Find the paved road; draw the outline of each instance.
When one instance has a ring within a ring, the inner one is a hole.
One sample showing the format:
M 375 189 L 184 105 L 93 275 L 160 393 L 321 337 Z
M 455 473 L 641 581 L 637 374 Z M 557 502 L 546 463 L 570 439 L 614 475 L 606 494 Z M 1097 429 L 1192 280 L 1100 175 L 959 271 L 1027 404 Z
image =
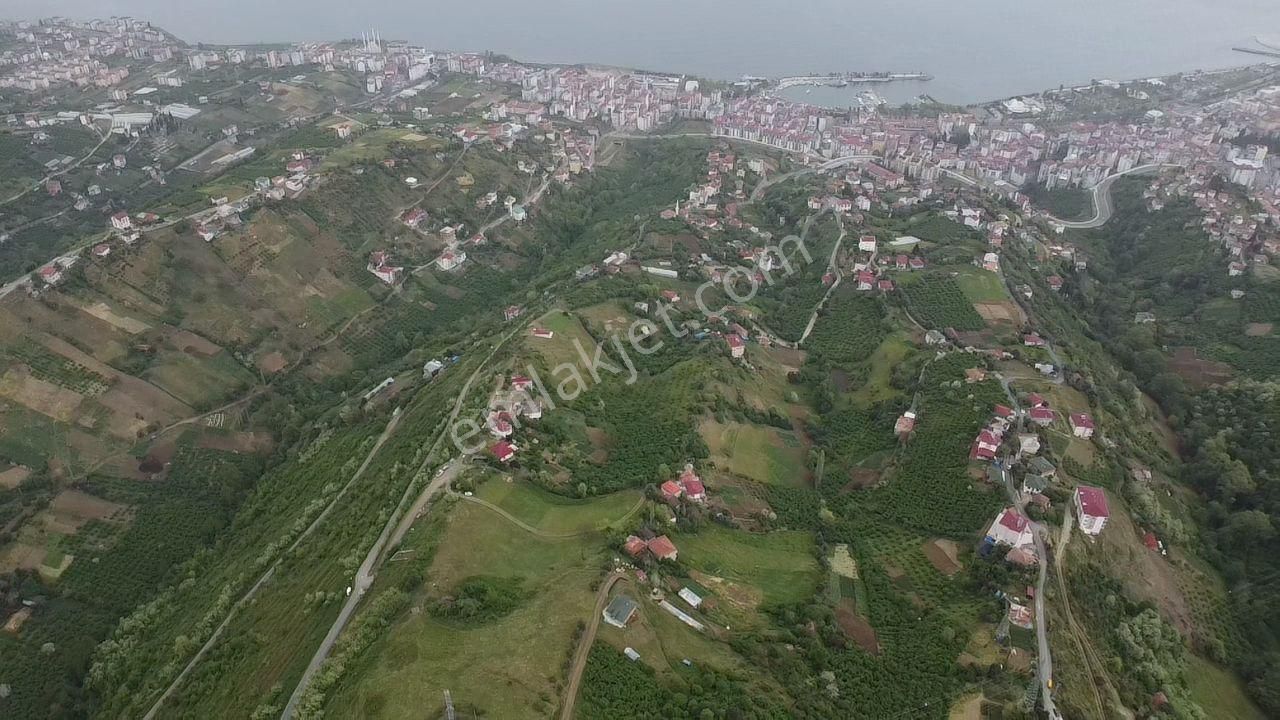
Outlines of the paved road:
M 1182 167 L 1174 164 L 1146 164 L 1121 172 L 1115 173 L 1105 178 L 1091 189 L 1091 198 L 1094 209 L 1094 216 L 1088 220 L 1078 221 L 1065 221 L 1050 216 L 1050 220 L 1068 228 L 1085 229 L 1099 227 L 1106 223 L 1111 217 L 1113 210 L 1111 203 L 1110 190 L 1113 183 L 1121 177 L 1131 174 L 1140 174 L 1166 168 Z
M 271 578 L 286 556 L 301 544 L 324 520 L 343 498 L 349 490 L 365 471 L 382 446 L 395 430 L 401 418 L 401 413 L 397 410 L 357 470 L 329 504 L 277 559 L 267 570 L 233 606 L 209 638 L 152 706 L 144 716 L 144 720 L 152 720 L 167 699 L 171 696 L 204 656 L 215 644 L 240 609 L 250 602 L 257 593 Z
M 757 201 L 769 187 L 797 177 L 833 169 L 854 163 L 875 159 L 875 155 L 851 155 L 825 161 L 819 165 L 803 168 L 776 176 L 762 181 L 756 185 L 749 198 L 750 203 Z M 724 138 L 731 141 L 742 141 L 736 138 Z
M 313 656 L 281 715 L 282 720 L 292 718 L 303 695 L 311 680 L 329 655 L 338 637 L 349 622 L 361 598 L 373 582 L 385 548 L 389 546 L 391 537 L 401 538 L 408 527 L 402 520 L 410 507 L 418 508 L 418 513 L 427 506 L 432 496 L 451 481 L 461 469 L 465 459 L 459 455 L 445 464 L 445 471 L 432 480 L 411 505 L 413 483 L 408 485 L 399 504 L 388 520 L 380 536 L 368 552 L 354 579 L 354 588 L 323 641 Z M 442 429 L 425 455 L 422 463 L 410 477 L 414 477 L 425 469 L 450 432 L 452 426 L 461 412 L 472 384 L 507 341 L 524 330 L 521 323 L 494 346 L 465 382 Z
M 1042 707 L 1050 720 L 1061 720 L 1062 716 L 1054 702 L 1050 685 L 1053 677 L 1053 665 L 1051 649 L 1047 634 L 1047 617 L 1044 606 L 1045 587 L 1047 580 L 1049 558 L 1043 536 L 1049 531 L 1040 523 L 1033 523 L 1033 536 L 1039 563 L 1039 570 L 1035 602 L 1035 619 L 1037 642 L 1037 674 L 1041 687 L 1040 694 Z M 1016 433 L 1022 433 L 1025 417 L 1010 384 L 1015 380 L 1000 376 L 999 381 L 1015 414 L 1016 420 Z M 1009 499 L 1019 511 L 1025 514 L 1026 499 L 1013 483 L 1011 474 L 1006 470 L 1002 470 L 1002 476 Z M 1066 523 L 1070 523 L 1070 512 L 1068 507 Z
M 615 584 L 625 579 L 626 575 L 621 572 L 615 572 L 604 581 L 597 592 L 596 601 L 592 615 L 575 651 L 573 662 L 565 690 L 564 699 L 560 714 L 560 720 L 572 720 L 581 680 L 601 619 L 611 591 Z

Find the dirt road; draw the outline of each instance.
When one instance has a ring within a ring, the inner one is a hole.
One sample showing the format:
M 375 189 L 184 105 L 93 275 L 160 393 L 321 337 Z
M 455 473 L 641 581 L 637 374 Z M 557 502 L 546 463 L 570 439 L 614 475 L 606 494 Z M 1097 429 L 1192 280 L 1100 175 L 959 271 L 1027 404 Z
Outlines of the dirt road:
M 582 676 L 585 670 L 587 660 L 612 589 L 618 582 L 626 580 L 626 575 L 620 572 L 614 572 L 602 583 L 598 591 L 592 615 L 575 651 L 573 662 L 565 690 L 563 703 L 560 714 L 560 720 L 571 720 L 573 716 Z

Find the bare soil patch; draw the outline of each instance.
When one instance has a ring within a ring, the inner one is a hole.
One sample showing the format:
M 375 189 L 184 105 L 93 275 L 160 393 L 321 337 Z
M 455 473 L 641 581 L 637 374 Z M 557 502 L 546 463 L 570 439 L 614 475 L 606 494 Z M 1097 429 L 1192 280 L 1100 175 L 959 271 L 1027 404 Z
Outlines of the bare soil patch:
M 835 613 L 836 621 L 846 635 L 865 651 L 873 655 L 880 655 L 881 649 L 874 628 L 863 618 L 854 611 L 850 600 L 844 599 L 836 606 Z
M 168 340 L 174 347 L 185 353 L 202 357 L 211 357 L 221 352 L 221 347 L 214 343 L 194 333 L 184 330 L 174 330 L 169 333 Z
M 1199 389 L 1215 384 L 1220 384 L 1230 380 L 1233 375 L 1232 368 L 1225 363 L 1200 358 L 1195 348 L 1189 347 L 1180 347 L 1175 349 L 1171 365 L 1176 373 L 1194 387 Z
M 9 369 L 0 379 L 0 394 L 23 405 L 28 408 L 60 422 L 70 422 L 83 399 L 79 394 L 28 374 L 25 367 Z
M 936 539 L 924 542 L 923 547 L 924 553 L 930 562 L 938 571 L 947 576 L 953 575 L 961 570 L 962 566 L 958 559 L 958 546 L 953 540 Z
M 45 514 L 45 526 L 49 531 L 61 534 L 72 534 L 89 521 L 119 517 L 128 510 L 128 506 L 113 502 L 76 490 L 64 490 L 55 497 Z
M 198 443 L 198 447 L 238 453 L 266 453 L 272 449 L 274 442 L 270 434 L 263 432 L 211 432 L 205 434 Z
M 1001 301 L 999 302 L 986 302 L 974 303 L 974 308 L 988 324 L 1003 323 L 1021 326 L 1025 321 L 1025 317 L 1019 307 L 1011 301 Z
M 1261 337 L 1271 335 L 1273 331 L 1273 323 L 1250 323 L 1245 326 L 1244 335 L 1252 337 Z
M 948 720 L 983 720 L 982 713 L 983 696 L 978 694 L 963 698 L 953 705 L 948 716 Z
M 99 302 L 82 308 L 83 311 L 94 317 L 104 321 L 129 334 L 135 335 L 150 329 L 150 325 L 136 319 L 117 314 L 105 303 Z
M 848 373 L 840 369 L 833 369 L 831 372 L 831 380 L 837 391 L 842 394 L 848 392 L 851 385 Z
M 607 462 L 609 454 L 610 440 L 606 431 L 600 428 L 588 427 L 584 430 L 592 447 L 592 451 L 588 457 L 588 461 L 601 466 Z
M 740 585 L 716 576 L 706 574 L 692 569 L 689 574 L 696 582 L 714 590 L 716 594 L 727 602 L 740 609 L 747 610 L 754 610 L 759 606 L 763 599 L 761 591 L 753 587 Z
M 262 371 L 266 373 L 273 374 L 283 369 L 287 366 L 287 361 L 282 353 L 275 351 L 261 357 L 257 360 L 257 367 Z
M 23 482 L 31 473 L 30 469 L 21 465 L 15 465 L 0 472 L 0 489 L 10 489 L 15 488 Z
M 842 492 L 850 492 L 875 486 L 880 481 L 880 472 L 869 468 L 858 468 L 856 467 L 849 470 L 848 475 L 850 479 L 848 483 L 842 488 Z

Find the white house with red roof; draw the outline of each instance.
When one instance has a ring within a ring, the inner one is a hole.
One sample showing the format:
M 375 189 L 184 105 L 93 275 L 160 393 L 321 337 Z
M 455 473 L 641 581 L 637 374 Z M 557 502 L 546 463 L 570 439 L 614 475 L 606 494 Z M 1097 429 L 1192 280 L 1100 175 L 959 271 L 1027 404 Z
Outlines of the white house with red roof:
M 669 502 L 677 500 L 683 495 L 683 489 L 680 484 L 673 480 L 668 480 L 660 485 L 660 491 L 664 499 Z
M 92 253 L 97 257 L 106 257 L 111 254 L 112 249 L 110 245 L 106 243 L 101 243 L 93 246 Z
M 487 427 L 492 435 L 499 438 L 505 438 L 510 436 L 513 432 L 512 418 L 510 414 L 506 412 L 491 412 L 488 417 L 487 422 Z
M 391 266 L 388 262 L 388 254 L 384 251 L 376 251 L 371 253 L 367 270 L 373 274 L 385 283 L 390 284 L 394 284 L 403 270 L 403 267 Z
M 42 280 L 49 285 L 55 285 L 63 279 L 63 269 L 56 262 L 51 264 L 41 267 L 38 272 Z
M 552 339 L 554 336 L 554 331 L 545 328 L 537 327 L 531 327 L 530 334 L 535 337 L 542 339 Z
M 1023 340 L 1024 346 L 1031 347 L 1043 347 L 1046 345 L 1046 341 L 1036 333 L 1029 333 L 1023 336 Z
M 745 350 L 745 345 L 742 339 L 736 334 L 728 334 L 726 339 L 732 358 L 743 358 Z
M 1088 414 L 1082 413 L 1074 413 L 1069 416 L 1070 423 L 1074 435 L 1079 438 L 1087 439 L 1092 437 L 1095 427 L 1094 421 Z
M 466 253 L 460 250 L 446 250 L 437 258 L 435 262 L 438 268 L 443 271 L 449 271 L 458 267 L 466 261 L 467 257 Z
M 520 306 L 511 305 L 504 308 L 504 320 L 509 321 L 519 317 L 522 314 L 523 310 Z
M 859 238 L 858 250 L 864 252 L 875 253 L 877 249 L 877 242 L 875 236 L 871 235 L 864 235 Z
M 1032 545 L 1034 541 L 1032 527 L 1029 519 L 1015 508 L 1009 507 L 1003 510 L 993 522 L 987 534 L 996 544 L 1017 548 Z
M 1080 529 L 1091 536 L 1095 536 L 1102 532 L 1109 517 L 1109 508 L 1105 493 L 1101 488 L 1090 486 L 1080 485 L 1075 489 L 1074 498 Z
M 516 375 L 511 377 L 510 383 L 510 387 L 515 390 L 526 391 L 533 387 L 533 382 L 529 377 L 521 375 Z
M 857 289 L 861 291 L 868 291 L 873 289 L 875 281 L 875 277 L 873 273 L 864 270 L 857 273 Z
M 125 231 L 131 229 L 132 223 L 130 216 L 125 212 L 121 211 L 116 213 L 111 216 L 111 224 L 114 229 L 120 231 Z

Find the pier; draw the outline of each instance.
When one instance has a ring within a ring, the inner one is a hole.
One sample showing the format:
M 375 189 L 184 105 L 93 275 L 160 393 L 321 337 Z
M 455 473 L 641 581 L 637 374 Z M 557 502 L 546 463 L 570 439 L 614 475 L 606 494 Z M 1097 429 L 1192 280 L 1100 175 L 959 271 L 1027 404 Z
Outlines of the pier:
M 802 85 L 842 87 L 849 84 L 866 83 L 881 83 L 906 80 L 923 81 L 931 80 L 932 76 L 925 73 L 893 73 L 889 72 L 875 73 L 847 72 L 849 73 L 833 73 L 822 75 L 792 76 L 775 79 L 774 84 L 780 89 Z

